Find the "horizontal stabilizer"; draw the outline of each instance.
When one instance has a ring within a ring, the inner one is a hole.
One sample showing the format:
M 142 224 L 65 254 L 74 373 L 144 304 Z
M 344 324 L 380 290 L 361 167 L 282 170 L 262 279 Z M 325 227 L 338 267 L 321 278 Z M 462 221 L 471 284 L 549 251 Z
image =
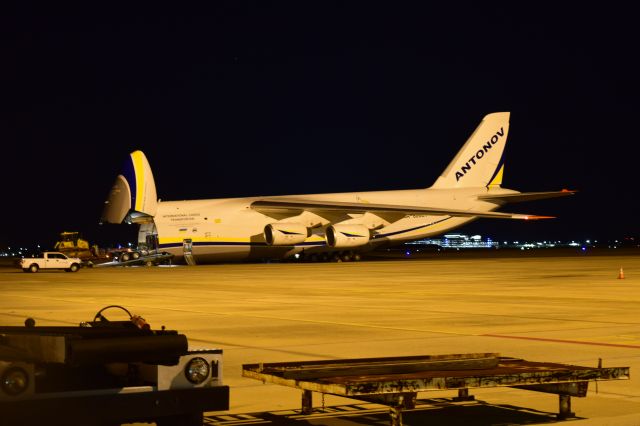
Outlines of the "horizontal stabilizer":
M 449 209 L 413 206 L 358 203 L 356 203 L 310 200 L 303 200 L 287 198 L 281 199 L 264 199 L 255 201 L 251 204 L 251 208 L 257 211 L 265 213 L 276 211 L 290 211 L 294 214 L 298 214 L 301 210 L 321 213 L 322 212 L 366 213 L 399 213 L 407 215 L 429 215 L 463 217 L 529 220 L 554 218 L 549 216 L 540 216 L 525 214 L 481 211 Z
M 578 191 L 564 189 L 560 191 L 542 192 L 516 193 L 479 195 L 477 199 L 484 201 L 495 203 L 508 203 L 523 202 L 544 199 L 561 197 L 573 195 Z

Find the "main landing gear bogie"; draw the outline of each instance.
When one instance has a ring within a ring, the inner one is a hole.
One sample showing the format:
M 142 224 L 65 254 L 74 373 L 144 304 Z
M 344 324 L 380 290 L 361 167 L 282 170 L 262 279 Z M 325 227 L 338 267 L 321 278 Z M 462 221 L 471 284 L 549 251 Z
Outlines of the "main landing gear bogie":
M 300 257 L 300 260 L 307 262 L 341 262 L 360 261 L 362 256 L 358 253 L 350 250 L 348 251 L 317 253 L 313 253 L 309 255 L 304 256 L 304 255 Z

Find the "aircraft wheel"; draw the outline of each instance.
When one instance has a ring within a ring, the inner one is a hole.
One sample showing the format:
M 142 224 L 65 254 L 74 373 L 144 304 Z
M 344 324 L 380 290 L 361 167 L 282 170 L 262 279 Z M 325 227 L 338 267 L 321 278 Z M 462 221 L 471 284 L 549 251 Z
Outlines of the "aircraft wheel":
M 39 268 L 40 267 L 36 264 L 32 264 L 28 269 L 30 272 L 34 273 L 38 272 Z

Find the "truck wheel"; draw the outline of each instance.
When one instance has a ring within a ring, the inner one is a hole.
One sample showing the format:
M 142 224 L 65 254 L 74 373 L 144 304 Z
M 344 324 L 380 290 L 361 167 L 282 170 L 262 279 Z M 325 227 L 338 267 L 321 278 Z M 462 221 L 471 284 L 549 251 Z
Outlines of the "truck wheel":
M 140 257 L 140 253 L 136 252 L 133 252 L 132 255 L 132 257 L 134 260 L 139 258 Z
M 122 253 L 120 259 L 122 262 L 126 262 L 130 260 L 130 256 L 129 253 Z
M 69 270 L 72 272 L 77 272 L 79 269 L 79 265 L 77 263 L 73 263 L 70 267 Z
M 38 272 L 39 268 L 40 267 L 36 264 L 32 264 L 28 269 L 30 272 L 34 273 Z

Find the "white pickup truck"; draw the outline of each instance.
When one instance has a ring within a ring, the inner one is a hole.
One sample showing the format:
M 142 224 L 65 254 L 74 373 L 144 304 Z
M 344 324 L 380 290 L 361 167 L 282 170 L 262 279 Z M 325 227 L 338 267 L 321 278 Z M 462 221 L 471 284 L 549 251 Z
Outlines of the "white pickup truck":
M 20 262 L 20 266 L 24 272 L 30 272 L 34 273 L 41 269 L 62 269 L 68 272 L 77 272 L 81 266 L 81 260 L 78 258 L 70 258 L 62 253 L 56 252 L 44 252 L 41 257 L 33 258 L 23 258 Z

